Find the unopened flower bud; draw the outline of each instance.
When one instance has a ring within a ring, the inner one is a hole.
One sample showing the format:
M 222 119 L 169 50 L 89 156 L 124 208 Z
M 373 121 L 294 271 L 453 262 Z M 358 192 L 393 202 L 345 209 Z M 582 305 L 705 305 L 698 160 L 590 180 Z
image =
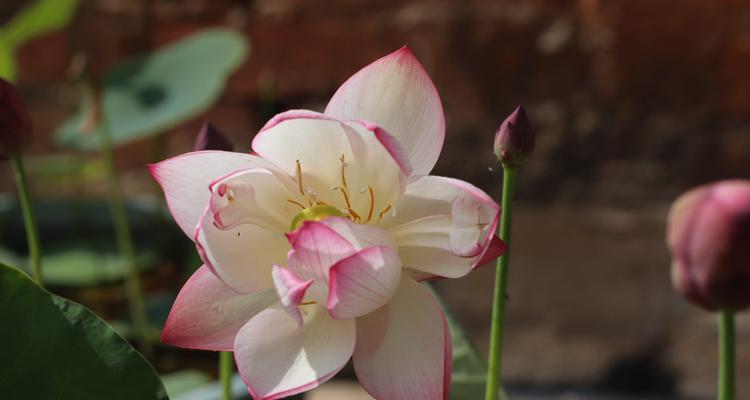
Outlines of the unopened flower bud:
M 696 188 L 680 196 L 673 204 L 669 213 L 667 225 L 667 243 L 672 255 L 672 280 L 674 288 L 692 302 L 708 310 L 739 311 L 750 307 L 750 181 L 732 180 L 718 182 Z
M 494 152 L 499 161 L 505 166 L 518 166 L 522 164 L 528 156 L 532 154 L 535 146 L 535 134 L 528 120 L 525 110 L 522 106 L 518 106 L 503 122 L 496 132 L 494 143 Z
M 0 79 L 0 157 L 7 157 L 19 154 L 27 148 L 31 141 L 31 124 L 29 116 L 22 98 L 13 85 L 1 78 Z
M 205 122 L 196 138 L 193 149 L 194 151 L 209 150 L 217 150 L 232 151 L 234 146 L 227 140 L 225 136 L 209 122 Z

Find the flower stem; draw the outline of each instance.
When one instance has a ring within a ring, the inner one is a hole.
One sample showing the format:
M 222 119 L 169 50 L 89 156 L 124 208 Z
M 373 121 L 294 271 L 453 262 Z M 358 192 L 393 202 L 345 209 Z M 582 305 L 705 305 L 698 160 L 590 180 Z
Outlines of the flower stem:
M 222 400 L 232 400 L 232 395 L 231 380 L 234 368 L 233 352 L 220 352 L 219 375 L 222 391 Z
M 733 312 L 728 311 L 720 311 L 718 318 L 719 330 L 719 360 L 718 393 L 718 400 L 733 400 L 735 396 L 735 324 Z
M 25 226 L 30 259 L 31 261 L 32 275 L 37 284 L 43 287 L 42 258 L 38 226 L 30 195 L 27 179 L 22 159 L 20 155 L 11 156 L 11 161 L 14 171 L 14 175 L 18 188 L 19 198 Z
M 504 322 L 507 284 L 508 276 L 509 250 L 507 250 L 497 261 L 494 293 L 493 298 L 492 320 L 488 368 L 485 400 L 496 400 L 501 389 L 501 382 L 500 378 L 501 372 Z M 512 202 L 516 173 L 516 167 L 504 166 L 503 175 L 502 209 L 499 232 L 500 238 L 510 247 L 511 233 Z
M 111 138 L 107 122 L 102 111 L 99 129 L 100 151 L 104 162 L 109 190 L 109 204 L 119 251 L 124 258 L 128 269 L 125 281 L 125 287 L 134 328 L 138 337 L 142 341 L 141 349 L 147 357 L 151 351 L 151 334 L 146 315 L 135 252 L 120 184 L 115 165 Z

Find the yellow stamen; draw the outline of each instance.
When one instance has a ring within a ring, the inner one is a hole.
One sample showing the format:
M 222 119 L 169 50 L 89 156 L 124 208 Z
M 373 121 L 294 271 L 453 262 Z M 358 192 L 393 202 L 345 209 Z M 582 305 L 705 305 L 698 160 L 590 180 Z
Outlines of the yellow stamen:
M 353 221 L 356 222 L 357 222 L 362 219 L 361 218 L 352 208 L 347 208 L 347 210 L 349 213 L 352 218 L 353 216 Z
M 309 305 L 316 304 L 316 301 L 306 301 L 308 302 L 303 302 L 298 305 L 303 306 Z
M 333 189 L 338 190 L 339 190 L 343 195 L 347 209 L 351 209 L 351 205 L 348 192 L 344 187 L 336 187 Z
M 368 186 L 368 189 L 370 197 L 370 205 L 367 219 L 366 219 L 365 223 L 369 222 L 372 218 L 374 210 L 374 201 L 375 203 L 374 196 L 374 192 L 371 186 Z
M 305 196 L 305 193 L 303 187 L 302 173 L 302 169 L 300 160 L 296 160 L 296 179 L 299 191 L 302 196 Z
M 347 166 L 344 153 L 342 154 L 340 158 L 341 164 L 341 179 L 343 188 L 348 192 L 348 187 L 346 179 L 345 170 L 346 166 Z
M 291 199 L 290 199 L 285 200 L 289 203 L 296 205 L 303 209 L 303 210 L 307 208 L 302 204 L 296 201 Z
M 379 221 L 382 220 L 383 216 L 390 210 L 391 210 L 392 206 L 390 203 L 385 209 L 380 212 L 379 217 Z

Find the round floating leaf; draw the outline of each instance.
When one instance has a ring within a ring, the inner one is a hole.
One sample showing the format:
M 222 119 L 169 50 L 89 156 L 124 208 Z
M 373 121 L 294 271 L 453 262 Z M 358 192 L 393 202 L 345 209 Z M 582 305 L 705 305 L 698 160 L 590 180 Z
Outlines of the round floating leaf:
M 223 89 L 226 80 L 246 58 L 249 47 L 244 36 L 229 29 L 208 29 L 166 46 L 140 59 L 128 62 L 109 72 L 103 81 L 102 98 L 105 121 L 97 129 L 103 129 L 104 123 L 108 127 L 114 144 L 121 144 L 162 133 L 206 110 L 217 100 Z M 66 146 L 88 149 L 97 149 L 98 135 L 86 126 L 92 111 L 93 102 L 90 93 L 82 102 L 77 112 L 62 124 L 55 133 L 58 142 Z
M 2 362 L 0 369 L 0 392 L 4 398 L 13 399 L 167 399 L 165 388 L 148 362 L 102 320 L 89 310 L 80 305 L 50 293 L 38 286 L 20 270 L 0 264 L 0 339 L 3 343 Z

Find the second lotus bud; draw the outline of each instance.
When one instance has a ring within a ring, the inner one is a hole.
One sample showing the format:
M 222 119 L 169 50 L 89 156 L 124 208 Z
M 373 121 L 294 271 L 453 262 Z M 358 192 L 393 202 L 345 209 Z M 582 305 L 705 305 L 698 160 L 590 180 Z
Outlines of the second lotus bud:
M 522 106 L 518 106 L 511 115 L 506 118 L 496 132 L 494 143 L 494 152 L 499 161 L 505 166 L 515 167 L 523 164 L 527 157 L 533 153 L 535 142 L 535 133 L 528 120 L 525 110 Z
M 670 210 L 667 227 L 667 240 L 672 256 L 672 279 L 674 288 L 692 302 L 710 311 L 720 310 L 737 311 L 750 307 L 750 181 L 733 180 L 719 182 L 699 187 L 685 193 L 676 200 Z

